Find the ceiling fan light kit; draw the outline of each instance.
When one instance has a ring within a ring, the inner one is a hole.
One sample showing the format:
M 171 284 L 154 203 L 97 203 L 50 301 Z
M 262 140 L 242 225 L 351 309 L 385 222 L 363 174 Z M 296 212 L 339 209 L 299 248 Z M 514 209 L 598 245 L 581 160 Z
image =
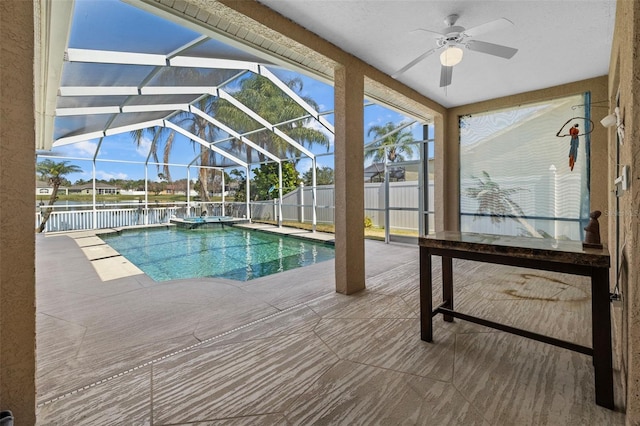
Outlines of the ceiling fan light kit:
M 497 44 L 482 41 L 474 39 L 477 35 L 506 28 L 514 24 L 506 18 L 500 18 L 468 29 L 455 25 L 459 17 L 456 13 L 446 17 L 444 21 L 447 27 L 440 32 L 424 29 L 419 30 L 437 35 L 436 46 L 426 51 L 393 74 L 392 78 L 396 78 L 429 56 L 436 51 L 444 48 L 440 55 L 441 71 L 440 87 L 445 87 L 451 84 L 452 67 L 460 63 L 464 55 L 463 47 L 473 51 L 509 59 L 515 55 L 517 49 Z
M 441 65 L 446 66 L 452 66 L 456 65 L 460 63 L 463 57 L 463 51 L 460 47 L 452 46 L 445 49 L 440 55 L 440 59 Z

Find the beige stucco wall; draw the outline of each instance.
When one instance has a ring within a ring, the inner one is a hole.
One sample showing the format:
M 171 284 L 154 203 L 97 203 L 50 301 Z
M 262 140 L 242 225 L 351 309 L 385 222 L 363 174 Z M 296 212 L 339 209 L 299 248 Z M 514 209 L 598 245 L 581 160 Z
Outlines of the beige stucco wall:
M 619 247 L 621 269 L 619 282 L 623 299 L 619 306 L 613 311 L 620 316 L 620 322 L 614 331 L 616 336 L 621 336 L 620 340 L 616 345 L 621 362 L 622 382 L 625 387 L 627 418 L 627 425 L 640 425 L 640 300 L 637 245 L 640 240 L 640 187 L 636 170 L 640 169 L 640 1 L 619 0 L 617 3 L 616 22 L 609 77 L 609 96 L 612 113 L 618 91 L 620 95 L 620 107 L 624 121 L 625 133 L 623 144 L 619 146 L 619 164 L 630 166 L 631 187 L 619 197 L 619 209 L 616 215 L 616 199 L 612 192 L 609 197 L 609 209 L 613 214 L 609 214 L 609 245 L 614 248 Z M 609 131 L 609 186 L 613 190 L 612 182 L 618 172 L 616 165 L 616 151 L 618 147 L 615 128 Z M 619 238 L 616 242 L 616 218 L 619 222 Z
M 474 114 L 577 94 L 590 91 L 592 101 L 607 100 L 607 76 L 596 78 L 590 79 L 563 85 L 490 100 L 449 109 L 443 123 L 444 143 L 440 151 L 436 151 L 436 174 L 441 173 L 442 184 L 444 189 L 440 195 L 443 208 L 436 212 L 436 224 L 440 224 L 443 228 L 435 228 L 442 230 L 459 230 L 459 117 L 468 114 Z M 607 165 L 607 130 L 598 124 L 599 119 L 606 115 L 605 109 L 592 108 L 591 112 L 595 125 L 591 137 L 591 210 L 600 210 L 604 213 L 607 209 L 608 190 L 607 183 L 608 170 Z M 603 241 L 607 241 L 608 233 L 607 227 L 603 225 L 601 229 L 601 236 Z M 438 159 L 438 153 L 443 157 Z
M 34 210 L 35 204 L 33 192 L 35 181 L 34 146 L 34 132 L 33 70 L 34 44 L 33 3 L 29 1 L 0 1 L 0 90 L 0 213 L 0 409 L 13 411 L 17 425 L 30 425 L 35 423 L 35 289 Z

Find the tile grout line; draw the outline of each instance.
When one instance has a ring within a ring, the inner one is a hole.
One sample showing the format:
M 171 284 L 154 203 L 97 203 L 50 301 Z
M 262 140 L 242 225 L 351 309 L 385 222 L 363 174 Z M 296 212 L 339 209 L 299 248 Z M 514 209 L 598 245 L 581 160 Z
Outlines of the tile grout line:
M 198 347 L 251 326 L 267 320 L 305 305 L 316 300 L 326 296 L 325 294 L 282 310 L 227 331 L 189 346 L 182 348 L 170 353 L 146 362 L 137 366 L 113 375 L 69 392 L 62 394 L 44 402 L 37 404 L 37 409 L 60 400 L 68 396 L 74 395 L 80 392 L 110 381 L 156 363 Z

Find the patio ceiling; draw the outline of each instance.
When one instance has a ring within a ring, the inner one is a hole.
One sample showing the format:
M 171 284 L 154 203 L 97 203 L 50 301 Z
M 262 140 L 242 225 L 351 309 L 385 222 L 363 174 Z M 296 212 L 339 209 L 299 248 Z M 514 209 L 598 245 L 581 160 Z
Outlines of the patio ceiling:
M 422 94 L 448 108 L 554 86 L 608 74 L 616 10 L 616 0 L 455 0 L 387 1 L 365 0 L 336 1 L 258 0 L 263 4 L 387 74 L 392 75 L 421 54 L 435 47 L 437 35 L 419 29 L 441 32 L 446 26 L 444 18 L 452 14 L 459 14 L 456 24 L 467 29 L 504 17 L 511 21 L 514 25 L 485 31 L 477 35 L 478 40 L 517 48 L 518 52 L 510 60 L 465 49 L 462 61 L 453 68 L 452 84 L 444 88 L 440 87 L 440 51 L 436 51 L 396 78 Z

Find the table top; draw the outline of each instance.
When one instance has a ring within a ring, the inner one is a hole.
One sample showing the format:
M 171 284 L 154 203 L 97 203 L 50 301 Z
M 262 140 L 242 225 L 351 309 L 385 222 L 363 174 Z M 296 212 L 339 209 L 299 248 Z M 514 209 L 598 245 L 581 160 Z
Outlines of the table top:
M 500 255 L 537 260 L 544 260 L 606 268 L 610 268 L 610 256 L 607 249 L 583 248 L 581 241 L 561 240 L 549 238 L 520 237 L 489 234 L 468 233 L 445 231 L 420 237 L 419 246 L 440 249 L 451 249 L 468 252 Z

